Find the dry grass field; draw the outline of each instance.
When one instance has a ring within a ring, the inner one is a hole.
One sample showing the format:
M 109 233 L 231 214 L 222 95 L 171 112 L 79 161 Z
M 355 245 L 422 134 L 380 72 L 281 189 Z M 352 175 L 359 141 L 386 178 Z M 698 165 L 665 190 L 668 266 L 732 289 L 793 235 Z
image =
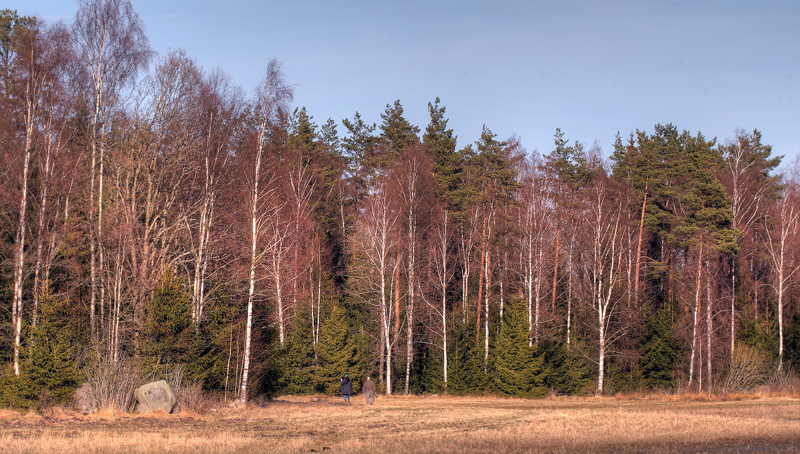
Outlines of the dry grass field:
M 184 453 L 299 453 L 303 452 L 404 453 L 527 453 L 620 452 L 728 453 L 800 452 L 800 398 L 768 396 L 715 400 L 692 396 L 649 398 L 553 398 L 541 400 L 525 400 L 488 397 L 379 397 L 374 406 L 368 408 L 360 395 L 348 405 L 333 397 L 287 397 L 245 408 L 219 408 L 202 415 L 190 413 L 141 415 L 103 412 L 88 416 L 56 408 L 40 414 L 0 410 L 0 452 L 23 453 L 140 453 L 161 452 Z

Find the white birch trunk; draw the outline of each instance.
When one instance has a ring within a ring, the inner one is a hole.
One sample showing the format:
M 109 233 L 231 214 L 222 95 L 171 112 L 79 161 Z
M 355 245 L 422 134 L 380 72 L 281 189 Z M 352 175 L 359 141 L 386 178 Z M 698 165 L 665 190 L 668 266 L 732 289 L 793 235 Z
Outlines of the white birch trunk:
M 18 224 L 15 236 L 12 317 L 12 323 L 14 331 L 13 362 L 13 369 L 16 376 L 20 376 L 19 357 L 20 352 L 23 312 L 23 279 L 25 240 L 27 228 L 27 218 L 28 186 L 29 170 L 32 150 L 33 120 L 35 104 L 33 98 L 35 87 L 31 87 L 30 81 L 27 88 L 26 113 L 26 135 L 23 162 Z
M 707 295 L 706 316 L 706 349 L 707 381 L 709 394 L 711 393 L 713 385 L 712 374 L 712 359 L 711 350 L 713 326 L 712 311 L 713 300 L 712 298 L 711 273 L 707 271 L 707 286 L 706 291 Z M 708 270 L 709 263 L 706 259 L 706 269 Z
M 593 214 L 591 229 L 593 236 L 592 278 L 594 305 L 597 317 L 598 339 L 598 371 L 597 394 L 602 394 L 604 387 L 605 359 L 610 342 L 609 335 L 609 329 L 614 305 L 613 292 L 619 278 L 620 268 L 623 260 L 619 244 L 619 225 L 621 214 L 621 206 L 613 214 L 605 212 L 611 208 L 606 206 L 605 193 L 605 186 L 601 186 L 597 190 L 595 205 L 591 210 L 596 210 Z
M 688 386 L 691 387 L 693 381 L 695 360 L 697 347 L 698 312 L 700 307 L 702 280 L 703 246 L 702 242 L 701 243 L 697 258 L 696 286 L 694 307 L 692 308 L 693 316 L 692 343 L 691 349 L 689 377 Z
M 257 258 L 258 234 L 258 209 L 261 196 L 259 185 L 263 149 L 265 142 L 267 123 L 266 117 L 259 128 L 257 147 L 255 151 L 255 159 L 251 199 L 250 222 L 251 231 L 250 258 L 248 286 L 247 315 L 245 333 L 245 340 L 240 398 L 242 404 L 247 403 L 249 374 L 251 354 L 251 343 L 253 320 L 253 308 L 255 296 L 255 289 Z
M 778 370 L 782 370 L 784 353 L 784 328 L 783 315 L 784 297 L 792 277 L 800 268 L 800 264 L 790 258 L 789 246 L 796 240 L 798 228 L 798 221 L 800 221 L 800 209 L 798 209 L 797 190 L 796 183 L 792 181 L 783 198 L 780 202 L 780 207 L 777 222 L 777 237 L 774 237 L 765 220 L 765 244 L 769 257 L 770 266 L 777 277 L 774 287 L 776 291 L 777 301 L 778 333 L 778 347 L 779 357 Z

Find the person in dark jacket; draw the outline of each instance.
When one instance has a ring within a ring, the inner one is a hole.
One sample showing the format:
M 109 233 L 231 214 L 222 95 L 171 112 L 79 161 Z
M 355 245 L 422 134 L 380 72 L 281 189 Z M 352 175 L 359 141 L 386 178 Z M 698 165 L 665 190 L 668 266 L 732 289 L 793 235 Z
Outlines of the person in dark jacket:
M 373 381 L 372 382 L 369 376 L 363 384 L 362 390 L 366 397 L 366 401 L 367 405 L 372 405 L 375 399 L 375 385 Z
M 352 385 L 352 380 L 350 379 L 348 374 L 344 374 L 346 375 L 340 380 L 341 386 L 341 393 L 343 396 L 345 402 L 350 402 L 350 396 L 352 393 L 353 388 Z

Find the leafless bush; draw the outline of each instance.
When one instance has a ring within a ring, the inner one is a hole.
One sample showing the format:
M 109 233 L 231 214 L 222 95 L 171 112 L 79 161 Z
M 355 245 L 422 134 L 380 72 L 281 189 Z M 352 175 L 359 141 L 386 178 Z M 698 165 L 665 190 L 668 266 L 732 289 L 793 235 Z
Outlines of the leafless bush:
M 96 405 L 96 409 L 126 410 L 131 406 L 135 389 L 140 385 L 141 379 L 139 371 L 131 361 L 124 359 L 116 361 L 103 354 L 98 354 L 96 359 L 87 372 L 88 393 L 92 402 Z
M 794 372 L 792 367 L 787 367 L 776 371 L 770 375 L 766 383 L 766 388 L 772 392 L 785 393 L 792 393 L 792 394 L 800 392 L 800 380 Z
M 166 368 L 164 375 L 164 379 L 173 391 L 174 393 L 179 394 L 184 385 L 184 367 L 180 364 L 174 365 L 176 366 Z
M 759 386 L 765 384 L 768 378 L 768 370 L 767 363 L 764 359 L 762 354 L 756 349 L 746 345 L 739 345 L 736 349 L 727 374 L 722 385 L 723 392 L 749 392 L 754 390 Z
M 219 405 L 218 399 L 214 396 L 205 392 L 200 385 L 186 385 L 182 387 L 178 396 L 178 404 L 181 410 L 185 410 L 201 414 L 204 414 L 208 412 L 214 407 Z
M 216 403 L 216 399 L 204 391 L 200 385 L 194 384 L 186 381 L 184 375 L 184 367 L 179 364 L 177 365 L 168 367 L 164 372 L 164 378 L 176 396 L 177 400 L 177 408 L 181 411 L 190 411 L 202 414 L 208 412 Z

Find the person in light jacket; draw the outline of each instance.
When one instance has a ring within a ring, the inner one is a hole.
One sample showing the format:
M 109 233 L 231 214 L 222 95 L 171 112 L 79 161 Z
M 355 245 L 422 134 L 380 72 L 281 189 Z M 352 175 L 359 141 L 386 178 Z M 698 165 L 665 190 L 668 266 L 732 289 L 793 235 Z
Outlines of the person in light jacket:
M 363 385 L 362 390 L 366 397 L 366 401 L 367 405 L 372 405 L 375 399 L 375 385 L 373 381 L 371 381 L 370 377 L 367 377 Z

